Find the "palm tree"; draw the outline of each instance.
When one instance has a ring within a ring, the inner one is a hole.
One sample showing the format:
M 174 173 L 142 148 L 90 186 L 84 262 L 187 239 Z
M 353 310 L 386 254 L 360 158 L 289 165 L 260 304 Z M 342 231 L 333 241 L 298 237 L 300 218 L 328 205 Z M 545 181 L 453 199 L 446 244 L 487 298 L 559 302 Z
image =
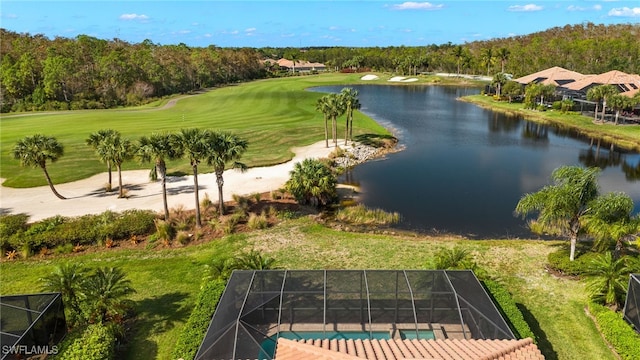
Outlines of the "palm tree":
M 346 117 L 345 136 L 345 146 L 347 145 L 347 141 L 350 140 L 352 141 L 353 111 L 359 109 L 361 105 L 358 98 L 358 91 L 352 88 L 343 88 L 340 94 L 342 98 L 342 101 L 345 106 Z
M 600 102 L 603 98 L 602 88 L 599 86 L 589 88 L 586 95 L 587 99 L 587 100 L 594 101 L 595 103 L 594 117 L 594 121 L 597 121 L 598 111 Z
M 325 105 L 325 109 L 327 112 L 327 116 L 331 119 L 332 123 L 332 133 L 334 146 L 337 146 L 337 118 L 342 115 L 345 111 L 345 105 L 342 98 L 339 94 L 329 94 Z
M 98 146 L 97 151 L 106 161 L 116 166 L 118 172 L 119 194 L 119 198 L 125 198 L 124 188 L 122 182 L 122 165 L 124 162 L 133 158 L 135 151 L 134 145 L 127 139 L 123 139 L 117 131 L 113 136 L 106 137 Z
M 489 48 L 483 49 L 482 52 L 482 60 L 485 65 L 486 63 L 487 69 L 487 76 L 489 76 L 490 70 L 490 66 L 492 65 L 494 56 L 493 51 L 493 50 L 490 46 Z
M 208 148 L 206 142 L 210 135 L 208 130 L 203 130 L 196 128 L 191 128 L 187 129 L 182 129 L 174 138 L 174 145 L 189 161 L 192 168 L 194 179 L 195 206 L 196 214 L 196 224 L 199 228 L 201 225 L 201 219 L 199 199 L 198 172 L 198 166 L 201 161 L 206 158 Z
M 629 274 L 637 270 L 632 264 L 633 260 L 626 256 L 615 259 L 610 251 L 604 254 L 600 254 L 589 263 L 586 273 L 587 277 L 587 289 L 591 299 L 602 303 L 607 306 L 611 307 L 614 311 L 618 309 L 620 304 L 624 301 L 627 289 Z
M 453 49 L 453 55 L 456 59 L 457 65 L 457 76 L 461 75 L 460 74 L 460 71 L 461 61 L 463 57 L 464 53 L 463 47 L 459 45 Z
M 324 119 L 325 141 L 325 145 L 327 149 L 329 147 L 328 142 L 328 112 L 327 108 L 328 96 L 325 95 L 317 100 L 316 103 L 316 111 L 321 112 L 323 115 Z
M 632 106 L 632 99 L 628 97 L 617 93 L 609 95 L 607 102 L 612 109 L 615 113 L 615 120 L 614 124 L 617 126 L 620 112 L 624 109 Z
M 616 89 L 611 85 L 599 85 L 589 89 L 587 92 L 587 99 L 596 103 L 595 111 L 594 116 L 594 121 L 597 121 L 598 115 L 598 105 L 600 101 L 603 101 L 602 110 L 601 122 L 604 122 L 604 118 L 606 107 L 606 98 L 617 93 Z
M 142 162 L 154 162 L 153 172 L 159 171 L 161 181 L 164 210 L 164 219 L 169 220 L 169 212 L 167 200 L 166 183 L 166 160 L 172 160 L 182 156 L 181 149 L 174 146 L 175 142 L 174 135 L 166 133 L 153 134 L 149 137 L 140 137 L 137 155 Z
M 320 161 L 315 159 L 306 159 L 301 162 L 296 163 L 293 170 L 290 173 L 291 176 L 285 185 L 286 190 L 293 195 L 296 200 L 300 203 L 305 204 L 309 203 L 318 207 L 328 203 L 335 197 L 336 193 L 337 180 L 335 175 L 331 171 L 329 167 Z
M 37 134 L 32 136 L 28 136 L 18 141 L 14 146 L 11 152 L 14 159 L 19 160 L 22 166 L 39 167 L 43 170 L 48 184 L 54 195 L 61 199 L 67 199 L 57 192 L 49 175 L 46 166 L 47 161 L 56 162 L 64 153 L 63 145 L 59 143 L 55 137 L 48 136 L 40 134 Z
M 119 268 L 111 267 L 109 268 L 105 267 L 96 269 L 95 273 L 87 279 L 83 286 L 85 291 L 86 304 L 90 322 L 96 321 L 100 322 L 112 320 L 122 315 L 124 311 L 128 308 L 127 296 L 136 292 L 131 286 L 131 281 L 125 278 L 125 273 Z
M 623 241 L 640 232 L 640 217 L 633 217 L 634 204 L 632 199 L 627 195 L 623 193 L 610 193 L 599 197 L 592 202 L 589 212 L 583 218 L 583 225 L 588 234 L 594 237 L 594 248 L 599 251 L 609 250 L 613 246 L 615 247 L 614 254 L 619 255 L 623 247 Z
M 80 319 L 82 312 L 80 305 L 83 294 L 83 284 L 86 279 L 86 273 L 84 269 L 77 264 L 65 263 L 67 264 L 57 265 L 53 272 L 43 278 L 40 279 L 42 291 L 53 292 L 57 292 L 61 293 L 65 308 L 68 309 L 68 320 L 70 324 L 74 324 Z
M 505 49 L 504 47 L 499 49 L 497 55 L 501 62 L 501 73 L 504 73 L 505 71 L 505 65 L 510 55 L 510 51 L 506 48 Z
M 246 150 L 248 146 L 248 142 L 233 134 L 221 132 L 215 132 L 210 134 L 207 140 L 208 149 L 206 155 L 207 163 L 213 166 L 216 177 L 216 182 L 218 187 L 219 203 L 219 214 L 224 215 L 223 187 L 224 183 L 223 177 L 224 169 L 230 162 L 233 168 L 237 168 L 243 171 L 247 169 L 246 165 L 238 161 Z
M 112 185 L 112 165 L 110 161 L 105 156 L 105 155 L 98 151 L 101 147 L 101 144 L 106 141 L 111 137 L 120 137 L 120 133 L 118 131 L 111 129 L 103 129 L 91 134 L 86 140 L 86 144 L 93 148 L 101 161 L 107 163 L 108 177 L 108 188 L 110 192 Z
M 504 84 L 508 81 L 507 76 L 503 73 L 497 73 L 494 77 L 492 83 L 496 88 L 497 92 L 496 94 L 499 98 L 501 95 L 501 90 Z
M 552 178 L 555 184 L 544 187 L 536 193 L 525 194 L 518 203 L 515 210 L 516 214 L 524 217 L 531 212 L 538 212 L 536 222 L 529 223 L 531 227 L 539 226 L 541 231 L 552 234 L 568 236 L 570 240 L 570 260 L 573 261 L 575 257 L 575 249 L 579 234 L 582 229 L 581 220 L 589 209 L 589 205 L 598 195 L 598 188 L 596 178 L 600 171 L 598 168 L 583 168 L 576 166 L 563 166 L 553 171 Z

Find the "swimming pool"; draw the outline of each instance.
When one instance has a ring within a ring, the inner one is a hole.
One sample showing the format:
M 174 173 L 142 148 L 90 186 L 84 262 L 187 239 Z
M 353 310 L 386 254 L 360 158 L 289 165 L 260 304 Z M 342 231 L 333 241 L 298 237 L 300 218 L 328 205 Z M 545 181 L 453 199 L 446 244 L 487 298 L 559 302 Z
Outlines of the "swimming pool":
M 261 345 L 262 349 L 259 358 L 264 359 L 272 359 L 275 354 L 275 347 L 278 338 L 284 338 L 294 340 L 311 340 L 315 339 L 344 340 L 391 340 L 391 335 L 390 331 L 374 331 L 370 332 L 364 331 L 287 331 L 279 333 L 279 337 L 275 335 L 263 341 Z M 436 339 L 432 330 L 398 330 L 401 338 L 409 340 L 418 339 Z

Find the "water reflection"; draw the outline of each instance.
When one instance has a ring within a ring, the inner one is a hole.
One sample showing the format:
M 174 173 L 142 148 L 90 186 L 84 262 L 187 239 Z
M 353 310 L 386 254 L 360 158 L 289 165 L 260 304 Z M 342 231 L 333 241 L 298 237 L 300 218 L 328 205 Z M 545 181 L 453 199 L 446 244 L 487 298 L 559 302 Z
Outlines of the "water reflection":
M 478 93 L 479 89 L 429 86 L 372 86 L 357 86 L 363 112 L 385 125 L 394 128 L 405 150 L 388 156 L 387 160 L 369 162 L 356 167 L 342 178 L 360 186 L 360 201 L 368 206 L 399 212 L 402 216 L 401 228 L 429 232 L 451 232 L 474 237 L 531 237 L 523 220 L 513 216 L 513 210 L 523 193 L 535 191 L 550 183 L 550 174 L 556 168 L 563 165 L 599 166 L 603 170 L 599 179 L 602 192 L 623 191 L 634 199 L 636 211 L 640 210 L 640 187 L 633 183 L 640 178 L 640 154 L 622 151 L 602 142 L 593 142 L 577 135 L 574 131 L 525 121 L 521 117 L 493 112 L 455 99 L 461 96 Z M 340 87 L 316 87 L 315 91 L 338 92 Z

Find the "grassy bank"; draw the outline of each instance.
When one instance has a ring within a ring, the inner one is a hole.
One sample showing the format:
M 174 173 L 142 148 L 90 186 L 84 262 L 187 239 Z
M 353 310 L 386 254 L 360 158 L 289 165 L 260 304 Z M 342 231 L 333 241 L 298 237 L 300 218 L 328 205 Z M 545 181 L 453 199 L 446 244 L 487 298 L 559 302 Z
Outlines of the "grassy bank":
M 178 331 L 184 324 L 195 301 L 207 265 L 216 257 L 234 254 L 244 250 L 257 249 L 276 259 L 278 267 L 299 269 L 424 269 L 429 257 L 442 247 L 451 247 L 458 244 L 470 250 L 481 267 L 485 268 L 490 275 L 508 286 L 540 340 L 539 345 L 547 359 L 614 359 L 592 322 L 584 313 L 586 298 L 583 284 L 576 281 L 556 278 L 544 270 L 547 254 L 565 243 L 521 240 L 475 241 L 447 238 L 442 238 L 361 234 L 336 231 L 317 224 L 307 218 L 286 221 L 271 229 L 242 235 L 237 235 L 199 245 L 158 250 L 146 249 L 144 242 L 136 249 L 119 249 L 66 256 L 53 259 L 33 259 L 0 263 L 0 294 L 11 294 L 38 291 L 38 279 L 48 273 L 55 265 L 66 261 L 81 262 L 88 266 L 120 266 L 126 272 L 137 292 L 134 296 L 139 317 L 126 359 L 137 359 L 143 354 L 145 358 L 169 359 Z
M 612 143 L 622 148 L 635 151 L 640 151 L 640 125 L 614 125 L 610 123 L 601 124 L 593 122 L 593 118 L 581 115 L 577 113 L 568 113 L 564 114 L 559 111 L 548 111 L 542 112 L 524 108 L 523 104 L 519 103 L 509 103 L 505 101 L 495 101 L 491 96 L 477 95 L 472 95 L 461 98 L 461 100 L 473 103 L 488 109 L 522 116 L 529 120 L 540 123 L 557 125 L 564 129 L 580 134 L 593 139 L 600 139 L 608 143 Z

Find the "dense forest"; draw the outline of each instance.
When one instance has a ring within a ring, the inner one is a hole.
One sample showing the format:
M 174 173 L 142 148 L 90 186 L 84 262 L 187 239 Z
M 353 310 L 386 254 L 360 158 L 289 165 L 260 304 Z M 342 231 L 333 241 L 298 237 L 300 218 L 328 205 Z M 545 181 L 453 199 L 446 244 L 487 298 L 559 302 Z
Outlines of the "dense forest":
M 220 48 L 213 45 L 205 48 L 176 45 L 159 45 L 147 40 L 137 44 L 128 43 L 119 39 L 105 40 L 83 35 L 72 38 L 49 39 L 42 35 L 22 34 L 0 29 L 0 85 L 2 93 L 0 108 L 1 112 L 20 111 L 107 108 L 141 104 L 162 96 L 261 78 L 291 75 L 265 59 L 285 58 L 296 61 L 306 60 L 325 63 L 329 69 L 339 71 L 380 71 L 406 75 L 427 72 L 442 72 L 493 75 L 501 71 L 520 76 L 554 66 L 559 66 L 586 74 L 600 73 L 615 69 L 630 73 L 640 73 L 640 24 L 600 25 L 585 23 L 554 28 L 528 35 L 459 44 L 426 45 L 421 47 L 370 47 L 264 48 Z

